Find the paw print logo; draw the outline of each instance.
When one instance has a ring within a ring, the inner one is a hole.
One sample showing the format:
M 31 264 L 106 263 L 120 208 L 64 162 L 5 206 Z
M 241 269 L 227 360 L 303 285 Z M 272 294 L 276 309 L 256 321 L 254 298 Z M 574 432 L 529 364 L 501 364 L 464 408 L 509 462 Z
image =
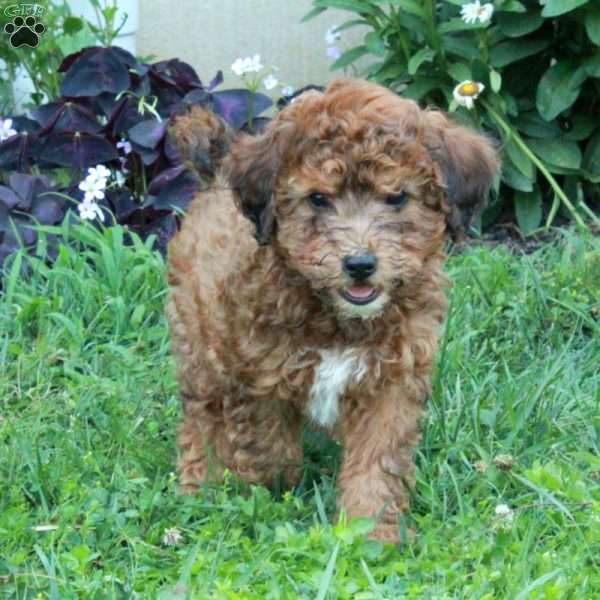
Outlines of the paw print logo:
M 4 32 L 10 35 L 10 43 L 15 49 L 25 45 L 34 48 L 38 46 L 40 36 L 45 32 L 45 26 L 33 16 L 29 16 L 25 18 L 18 16 L 4 26 Z

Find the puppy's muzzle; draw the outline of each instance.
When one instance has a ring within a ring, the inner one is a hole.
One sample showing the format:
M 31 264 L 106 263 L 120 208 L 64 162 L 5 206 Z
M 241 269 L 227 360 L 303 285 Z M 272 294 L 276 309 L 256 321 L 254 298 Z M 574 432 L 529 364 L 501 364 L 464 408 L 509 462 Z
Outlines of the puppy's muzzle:
M 345 256 L 342 260 L 342 265 L 343 271 L 353 279 L 353 285 L 339 291 L 340 295 L 347 301 L 356 305 L 364 305 L 370 303 L 379 295 L 379 291 L 372 285 L 367 283 L 367 279 L 377 271 L 377 259 L 375 255 L 367 252 L 362 254 Z
M 350 255 L 343 258 L 342 264 L 344 272 L 357 282 L 362 282 L 372 275 L 377 270 L 377 257 L 370 253 L 364 253 L 359 255 Z

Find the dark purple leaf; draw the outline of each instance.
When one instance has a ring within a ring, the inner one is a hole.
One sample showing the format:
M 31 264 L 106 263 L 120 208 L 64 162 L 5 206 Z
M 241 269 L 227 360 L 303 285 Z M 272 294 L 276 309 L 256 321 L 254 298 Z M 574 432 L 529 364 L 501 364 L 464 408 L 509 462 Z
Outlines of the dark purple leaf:
M 32 157 L 38 145 L 38 141 L 35 135 L 24 132 L 11 137 L 0 143 L 0 169 L 24 171 L 28 170 Z
M 175 86 L 186 92 L 194 88 L 201 88 L 202 84 L 195 70 L 188 64 L 178 59 L 170 59 L 172 60 L 160 61 L 152 64 L 149 72 L 151 76 L 159 86 Z
M 207 88 L 209 92 L 211 91 L 222 83 L 224 79 L 223 78 L 223 74 L 221 70 L 219 70 L 215 76 L 210 82 Z
M 28 216 L 12 215 L 11 217 L 17 228 L 19 236 L 25 246 L 30 246 L 36 243 L 37 237 L 37 232 L 33 229 L 31 220 Z
M 127 66 L 122 61 L 122 54 L 131 56 L 126 51 L 115 48 L 88 48 L 69 66 L 61 85 L 61 94 L 70 97 L 95 96 L 105 92 L 117 94 L 129 88 L 131 81 Z
M 17 206 L 20 200 L 19 196 L 12 190 L 6 186 L 0 185 L 0 202 L 2 202 L 5 207 L 11 209 Z
M 110 133 L 114 137 L 127 131 L 138 123 L 142 121 L 143 117 L 138 113 L 137 102 L 135 98 L 128 97 L 124 97 L 115 105 L 112 111 L 109 115 L 108 121 L 105 127 L 106 131 Z
M 154 207 L 159 210 L 167 210 L 174 206 L 180 208 L 185 209 L 195 194 L 198 188 L 198 179 L 182 165 L 179 165 L 165 170 L 159 175 L 153 179 L 148 188 L 149 193 L 156 196 L 154 203 Z
M 25 132 L 30 133 L 36 133 L 40 128 L 39 124 L 34 120 L 22 115 L 12 117 L 13 123 L 13 128 L 21 133 Z
M 46 192 L 52 189 L 52 184 L 46 176 L 32 175 L 17 172 L 10 175 L 9 180 L 9 186 L 19 198 L 18 208 L 22 210 L 29 210 L 31 206 L 32 201 L 38 194 Z
M 69 55 L 64 58 L 57 70 L 58 72 L 63 73 L 67 71 L 76 60 L 89 50 L 93 50 L 95 47 L 85 47 L 80 50 Z
M 256 117 L 261 113 L 272 105 L 272 100 L 263 94 L 258 93 L 253 95 L 246 89 L 236 89 L 217 92 L 212 93 L 213 104 L 215 113 L 222 117 L 226 122 L 237 129 L 241 127 L 249 120 L 250 112 L 250 107 L 252 104 L 252 116 Z
M 156 150 L 149 149 L 132 142 L 132 150 L 141 157 L 142 163 L 146 166 L 152 165 L 160 156 L 160 151 Z
M 56 102 L 40 106 L 31 113 L 43 128 L 40 133 L 44 135 L 51 131 L 57 133 L 65 131 L 70 132 L 79 131 L 87 133 L 97 133 L 102 128 L 94 113 L 85 107 L 71 101 L 64 102 Z
M 82 169 L 116 159 L 118 155 L 115 147 L 103 137 L 97 135 L 77 132 L 73 133 L 64 132 L 48 135 L 39 153 L 40 158 L 57 165 Z
M 111 208 L 117 219 L 120 222 L 126 221 L 134 213 L 139 209 L 139 205 L 135 200 L 129 190 L 114 190 L 107 192 L 107 198 Z
M 166 123 L 157 121 L 156 119 L 150 119 L 141 122 L 129 129 L 129 139 L 138 145 L 150 149 L 155 149 L 162 139 L 164 138 L 166 130 Z
M 180 105 L 183 113 L 190 105 L 198 105 L 212 108 L 212 94 L 204 90 L 197 89 L 189 92 L 182 98 Z
M 42 224 L 52 225 L 61 221 L 66 210 L 66 199 L 49 192 L 37 196 L 32 203 L 31 211 L 31 215 Z
M 164 251 L 166 248 L 170 240 L 177 231 L 177 222 L 174 215 L 167 215 L 155 220 L 148 226 L 144 228 L 143 233 L 144 237 L 147 237 L 152 234 L 156 235 L 158 248 Z
M 168 162 L 174 164 L 181 163 L 181 159 L 179 154 L 174 144 L 170 140 L 169 136 L 166 136 L 163 148 L 164 155 Z
M 9 215 L 10 212 L 8 207 L 2 202 L 0 202 L 0 232 L 5 232 L 10 228 Z

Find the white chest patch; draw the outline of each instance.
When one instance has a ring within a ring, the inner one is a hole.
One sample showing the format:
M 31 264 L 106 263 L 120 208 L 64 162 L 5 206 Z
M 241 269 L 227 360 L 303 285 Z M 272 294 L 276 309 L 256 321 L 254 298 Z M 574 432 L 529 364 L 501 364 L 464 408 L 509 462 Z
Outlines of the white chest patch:
M 310 417 L 314 422 L 324 427 L 330 428 L 334 426 L 337 421 L 339 413 L 339 400 L 351 382 L 359 382 L 366 372 L 366 364 L 351 350 L 347 349 L 342 351 L 338 350 L 319 350 L 322 359 L 316 370 L 313 384 L 311 388 L 307 410 Z

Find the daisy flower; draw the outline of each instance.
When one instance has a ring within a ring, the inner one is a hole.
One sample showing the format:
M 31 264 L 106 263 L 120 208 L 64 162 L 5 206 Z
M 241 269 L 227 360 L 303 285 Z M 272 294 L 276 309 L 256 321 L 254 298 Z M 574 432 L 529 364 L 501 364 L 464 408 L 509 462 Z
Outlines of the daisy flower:
M 461 9 L 461 17 L 465 23 L 470 24 L 476 23 L 479 20 L 482 24 L 490 20 L 494 11 L 494 6 L 490 3 L 488 3 L 481 5 L 479 0 L 463 5 Z
M 468 109 L 472 109 L 474 105 L 474 102 L 485 88 L 485 87 L 482 83 L 466 80 L 456 86 L 453 91 L 453 96 L 455 100 L 459 105 L 464 106 Z

